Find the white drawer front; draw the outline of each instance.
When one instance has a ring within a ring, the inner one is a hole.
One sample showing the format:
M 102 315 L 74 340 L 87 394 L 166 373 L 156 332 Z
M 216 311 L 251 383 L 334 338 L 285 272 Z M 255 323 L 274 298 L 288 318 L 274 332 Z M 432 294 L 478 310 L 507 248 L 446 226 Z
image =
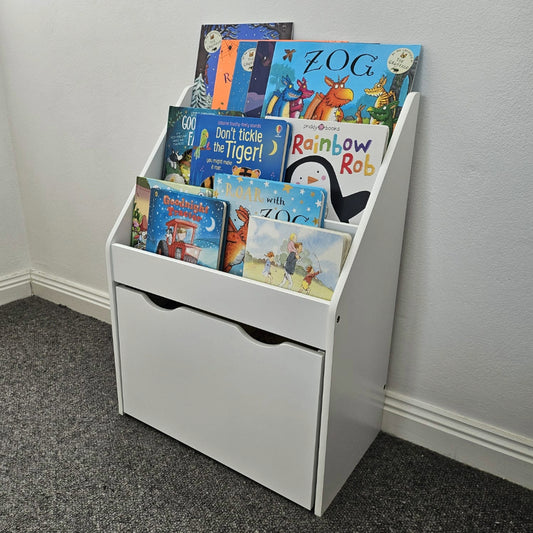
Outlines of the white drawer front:
M 313 507 L 318 425 L 321 391 L 323 356 L 321 352 L 290 343 L 267 345 L 250 338 L 234 323 L 185 307 L 170 310 L 157 307 L 143 293 L 124 287 L 117 287 L 118 326 L 124 411 L 186 444 L 208 455 L 309 509 Z

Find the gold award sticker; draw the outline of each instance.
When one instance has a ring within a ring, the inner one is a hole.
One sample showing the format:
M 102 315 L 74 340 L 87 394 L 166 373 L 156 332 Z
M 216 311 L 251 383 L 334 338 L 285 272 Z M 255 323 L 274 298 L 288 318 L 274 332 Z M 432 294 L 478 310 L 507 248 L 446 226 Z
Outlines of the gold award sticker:
M 209 32 L 206 36 L 204 40 L 204 47 L 207 52 L 211 53 L 215 52 L 221 47 L 222 37 L 219 31 L 214 30 Z
M 390 71 L 395 74 L 401 74 L 406 72 L 410 69 L 414 62 L 414 54 L 410 49 L 406 48 L 400 48 L 393 51 L 388 58 L 387 62 L 387 66 Z
M 242 67 L 245 71 L 251 72 L 253 67 L 256 50 L 256 48 L 251 48 L 247 50 L 246 50 L 241 59 L 241 63 Z

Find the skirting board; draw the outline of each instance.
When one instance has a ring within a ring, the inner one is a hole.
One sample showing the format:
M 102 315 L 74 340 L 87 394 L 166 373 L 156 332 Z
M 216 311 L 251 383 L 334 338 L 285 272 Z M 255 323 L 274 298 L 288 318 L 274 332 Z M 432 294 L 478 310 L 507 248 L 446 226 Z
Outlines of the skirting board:
M 483 423 L 414 399 L 387 389 L 382 422 L 382 431 L 429 449 L 468 465 L 533 490 L 533 440 Z
M 386 390 L 385 401 L 382 424 L 383 431 L 441 454 L 526 487 L 533 490 L 533 440 L 482 423 L 442 409 L 396 392 L 392 390 Z M 108 294 L 82 285 L 37 271 L 32 270 L 13 274 L 0 279 L 0 305 L 19 299 L 34 295 L 58 304 L 64 305 L 76 311 L 110 323 L 110 307 Z

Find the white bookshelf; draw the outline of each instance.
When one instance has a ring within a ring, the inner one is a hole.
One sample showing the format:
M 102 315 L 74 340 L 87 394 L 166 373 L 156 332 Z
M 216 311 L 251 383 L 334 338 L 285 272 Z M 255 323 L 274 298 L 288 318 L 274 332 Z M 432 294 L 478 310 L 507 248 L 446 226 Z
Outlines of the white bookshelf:
M 134 186 L 107 240 L 106 249 L 119 406 L 120 413 L 133 416 L 322 516 L 380 430 L 394 313 L 405 215 L 420 94 L 408 94 L 359 226 L 326 220 L 326 227 L 352 232 L 354 238 L 331 302 L 129 247 Z M 159 177 L 162 169 L 166 129 L 165 127 L 139 176 Z M 279 343 L 264 342 L 249 330 L 249 326 L 283 338 Z M 190 87 L 183 91 L 178 104 L 190 100 Z

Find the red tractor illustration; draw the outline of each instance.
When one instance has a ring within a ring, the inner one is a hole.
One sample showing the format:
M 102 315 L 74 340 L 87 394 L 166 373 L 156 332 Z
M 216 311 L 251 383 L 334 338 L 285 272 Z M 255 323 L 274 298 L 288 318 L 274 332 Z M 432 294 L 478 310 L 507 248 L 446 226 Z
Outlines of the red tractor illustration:
M 157 254 L 171 257 L 191 263 L 197 264 L 201 249 L 193 244 L 195 234 L 197 227 L 195 223 L 183 220 L 173 219 L 166 223 L 167 228 L 165 238 L 159 241 L 156 251 Z

